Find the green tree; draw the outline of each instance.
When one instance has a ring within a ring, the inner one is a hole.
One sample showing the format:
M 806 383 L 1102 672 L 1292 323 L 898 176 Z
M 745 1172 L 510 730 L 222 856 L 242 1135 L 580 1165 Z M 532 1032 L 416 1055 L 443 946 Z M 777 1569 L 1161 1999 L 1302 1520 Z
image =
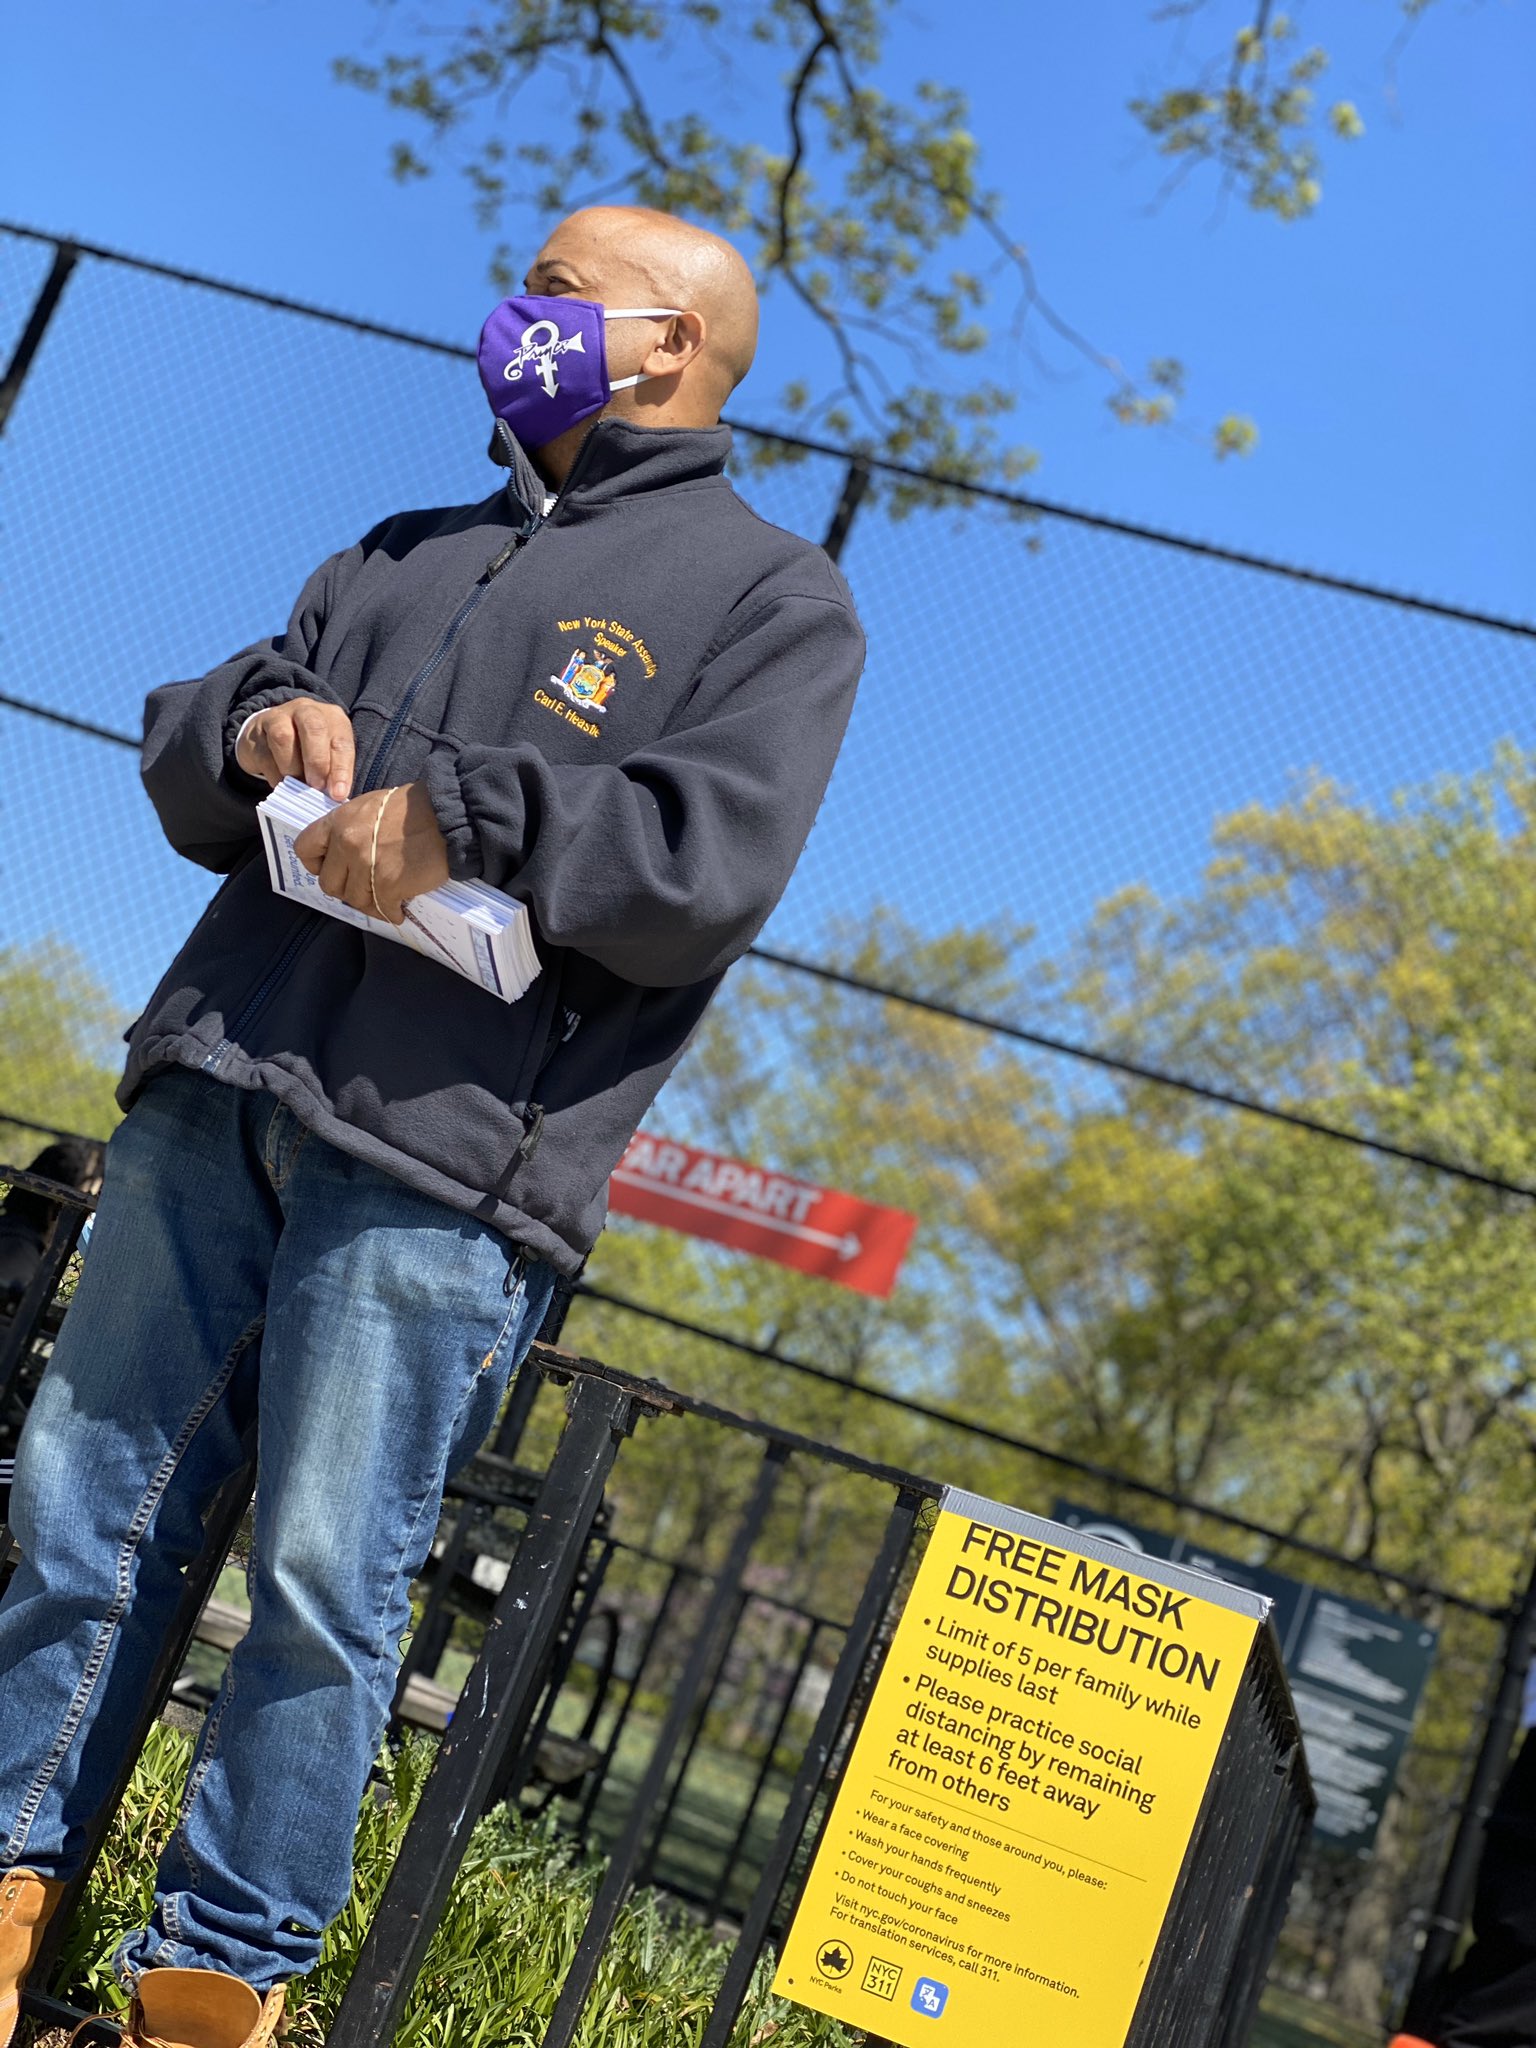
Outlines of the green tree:
M 810 1362 L 832 1377 L 824 1385 L 597 1303 L 579 1303 L 567 1339 L 597 1355 L 741 1411 L 908 1469 L 927 1469 L 935 1432 L 918 1421 L 878 1410 L 852 1389 L 924 1375 L 959 1323 L 978 1246 L 963 1220 L 964 1199 L 999 1176 L 1025 1143 L 1033 1087 L 1021 1088 L 1018 1065 L 982 1034 L 749 963 L 737 971 L 654 1125 L 826 1185 L 844 1186 L 929 1219 L 894 1300 L 884 1304 L 806 1275 L 618 1219 L 603 1237 L 589 1273 L 595 1287 Z M 723 1448 L 718 1430 L 668 1422 L 645 1427 L 614 1481 L 626 1528 L 694 1557 L 718 1556 L 728 1538 L 729 1509 L 746 1487 L 758 1453 L 740 1444 Z M 784 1598 L 851 1609 L 889 1497 L 809 1459 L 794 1461 L 780 1488 L 780 1512 L 765 1548 Z M 956 934 L 926 945 L 887 915 L 850 943 L 849 960 L 865 973 L 907 972 L 938 988 L 982 987 L 1000 998 L 1007 984 L 1006 956 L 1019 934 Z
M 1296 1511 L 1308 1483 L 1321 1488 L 1313 1530 L 1380 1560 L 1503 1595 L 1524 1529 L 1536 1441 L 1536 1348 L 1531 1340 L 1536 1199 L 1224 1113 L 1136 1086 L 1075 1116 L 1048 1186 L 1020 1187 L 1012 1207 L 1022 1272 L 1046 1272 L 1049 1299 L 1060 1302 L 1063 1244 L 1128 1219 L 1114 1259 L 1076 1256 L 1101 1293 L 1070 1296 L 1099 1364 L 1111 1359 L 1129 1388 L 1161 1340 L 1171 1361 L 1196 1359 L 1209 1344 L 1193 1410 L 1164 1382 L 1167 1472 L 1269 1496 L 1274 1511 Z M 1486 774 L 1447 780 L 1379 811 L 1320 781 L 1277 809 L 1254 807 L 1222 823 L 1205 888 L 1190 902 L 1162 905 L 1137 892 L 1106 906 L 1064 978 L 1062 1010 L 1143 1060 L 1226 1083 L 1324 1121 L 1532 1190 L 1535 1027 L 1526 996 L 1536 959 L 1527 921 L 1536 901 L 1530 842 L 1536 775 L 1530 757 L 1505 749 Z M 1313 1458 L 1259 1459 L 1268 1388 L 1281 1413 L 1320 1433 Z M 1036 1220 L 1054 1195 L 1061 1228 Z
M 1211 1104 L 1172 1088 L 1027 1057 L 985 1033 L 893 1003 L 755 966 L 736 976 L 666 1107 L 663 1128 L 914 1209 L 923 1222 L 902 1286 L 886 1307 L 794 1274 L 628 1225 L 603 1239 L 592 1269 L 598 1284 L 821 1363 L 841 1384 L 821 1387 L 627 1316 L 583 1307 L 574 1323 L 584 1345 L 743 1410 L 1040 1511 L 1063 1490 L 1166 1526 L 1171 1510 L 1072 1479 L 1030 1455 L 879 1406 L 856 1387 L 916 1393 L 987 1424 L 1342 1550 L 1381 1568 L 1499 1604 L 1529 1566 L 1536 1463 L 1536 1198 Z M 1527 992 L 1536 976 L 1536 760 L 1506 748 L 1489 768 L 1375 807 L 1322 780 L 1222 821 L 1203 885 L 1179 901 L 1122 893 L 1057 961 L 1036 961 L 1026 932 L 955 933 L 926 941 L 887 914 L 833 941 L 837 962 L 865 978 L 1033 1021 L 1525 1189 L 1535 1186 L 1536 1034 Z M 1496 1649 L 1493 1629 L 1423 1597 L 1398 1597 L 1446 1642 L 1395 1807 L 1368 1872 L 1319 1865 L 1303 1910 L 1330 1918 L 1338 2001 L 1359 2018 L 1376 2019 L 1387 1954 L 1429 1868 Z M 844 1603 L 873 1550 L 877 1506 L 814 1474 L 788 1494 L 764 1554 L 792 1599 Z M 667 1423 L 617 1473 L 619 1497 L 699 1517 L 690 1532 L 717 1542 L 729 1505 L 704 1432 L 685 1466 Z M 1194 1516 L 1181 1525 L 1209 1543 L 1361 1596 L 1362 1581 Z M 729 1467 L 731 1502 L 747 1475 Z
M 106 1137 L 119 1119 L 113 1093 L 120 1070 L 117 1041 L 124 1021 L 76 954 L 62 945 L 52 943 L 25 949 L 0 948 L 0 1146 L 11 1164 L 23 1163 L 46 1140 L 6 1121 L 5 1113 L 87 1136 Z
M 803 1276 L 627 1224 L 609 1231 L 593 1263 L 596 1284 L 820 1364 L 841 1383 L 910 1388 L 1144 1479 L 1306 1532 L 1388 1567 L 1503 1598 L 1524 1538 L 1536 1424 L 1536 1199 L 1206 1103 L 1148 1080 L 1077 1079 L 981 1032 L 894 1003 L 752 965 L 736 975 L 664 1111 L 681 1135 L 916 1211 L 923 1224 L 897 1296 L 884 1306 Z M 1325 782 L 1223 821 L 1203 888 L 1170 904 L 1133 890 L 1107 903 L 1066 958 L 1030 966 L 1026 932 L 957 933 L 925 942 L 889 915 L 832 941 L 834 956 L 865 981 L 915 986 L 992 1014 L 1034 1014 L 1075 1037 L 1523 1187 L 1536 1187 L 1536 1036 L 1526 992 L 1536 966 L 1536 875 L 1527 847 L 1536 773 L 1526 756 L 1505 751 L 1490 770 L 1374 809 Z M 667 1377 L 686 1362 L 700 1390 L 867 1451 L 1016 1494 L 1045 1475 L 934 1426 L 652 1329 L 628 1315 L 582 1309 L 582 1342 Z

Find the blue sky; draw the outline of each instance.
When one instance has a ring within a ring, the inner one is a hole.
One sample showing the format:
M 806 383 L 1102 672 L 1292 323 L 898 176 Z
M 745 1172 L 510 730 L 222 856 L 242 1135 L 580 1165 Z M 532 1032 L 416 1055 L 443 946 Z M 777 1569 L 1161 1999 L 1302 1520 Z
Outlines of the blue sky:
M 1383 94 L 1395 8 L 1334 0 L 1299 10 L 1301 26 L 1336 52 L 1326 90 L 1357 100 L 1369 126 L 1364 142 L 1335 152 L 1317 216 L 1289 227 L 1216 201 L 1202 180 L 1149 216 L 1161 175 L 1123 110 L 1126 99 L 1165 76 L 1170 33 L 1139 0 L 1076 0 L 1068 7 L 998 0 L 907 7 L 891 46 L 890 87 L 922 74 L 955 79 L 972 95 L 985 168 L 1061 310 L 1129 362 L 1175 353 L 1190 365 L 1194 410 L 1252 412 L 1264 433 L 1258 459 L 1218 466 L 1196 445 L 1118 431 L 1103 414 L 1092 375 L 1025 392 L 1021 431 L 1044 451 L 1040 487 L 1068 499 L 1493 607 L 1523 609 L 1532 527 L 1527 477 L 1536 447 L 1536 411 L 1526 397 L 1525 356 L 1536 313 L 1536 127 L 1528 118 L 1536 23 L 1514 0 L 1438 0 L 1400 60 L 1395 113 Z M 384 175 L 392 118 L 373 102 L 329 82 L 329 57 L 387 47 L 402 14 L 357 0 L 79 0 L 69 8 L 16 10 L 0 79 L 0 183 L 10 215 L 447 337 L 471 339 L 487 306 L 483 242 L 453 177 L 401 188 Z M 787 307 L 772 304 L 756 386 L 764 397 L 797 368 Z M 1211 0 L 1213 24 L 1241 11 Z
M 1192 413 L 1251 412 L 1263 437 L 1252 461 L 1217 464 L 1198 441 L 1116 428 L 1088 371 L 1044 381 L 1002 343 L 987 368 L 1021 387 L 1020 435 L 1042 450 L 1038 489 L 1063 500 L 1472 605 L 1528 614 L 1536 421 L 1525 362 L 1536 313 L 1536 133 L 1527 116 L 1536 27 L 1514 0 L 1439 0 L 1400 61 L 1395 106 L 1384 93 L 1394 8 L 1312 2 L 1300 25 L 1336 51 L 1327 91 L 1360 104 L 1369 134 L 1332 158 L 1320 213 L 1290 227 L 1219 202 L 1206 181 L 1153 210 L 1159 175 L 1123 105 L 1167 75 L 1168 30 L 1133 0 L 1077 0 L 1069 7 L 958 0 L 901 16 L 884 83 L 944 76 L 971 91 L 986 170 L 1060 310 L 1128 363 L 1173 353 L 1189 364 Z M 846 565 L 871 627 L 872 661 L 855 735 L 778 935 L 801 943 L 828 912 L 892 895 L 927 925 L 1009 912 L 1059 938 L 1122 881 L 1188 886 L 1215 816 L 1317 765 L 1372 793 L 1482 760 L 1495 737 L 1526 734 L 1531 666 L 1518 644 L 1373 614 L 1054 529 L 1038 560 L 997 531 L 872 521 L 857 530 Z M 348 343 L 306 341 L 309 386 L 291 389 L 273 317 L 204 308 L 169 335 L 145 327 L 147 298 L 99 280 L 61 323 L 0 459 L 3 686 L 129 726 L 146 686 L 197 669 L 277 624 L 307 567 L 398 501 L 482 492 L 482 416 L 473 379 L 450 364 L 400 363 Z M 0 209 L 9 217 L 464 342 L 488 309 L 484 244 L 454 177 L 400 188 L 385 175 L 391 117 L 328 79 L 329 58 L 387 46 L 392 18 L 360 0 L 84 0 L 12 19 L 0 89 Z M 5 718 L 16 778 L 0 815 L 6 934 L 74 924 L 129 1001 L 196 905 L 199 879 L 157 866 L 153 907 L 121 915 L 123 852 L 152 857 L 128 764 Z M 55 790 L 90 773 L 110 786 L 111 841 L 60 880 L 37 849 Z M 736 409 L 766 419 L 779 384 L 807 367 L 808 337 L 771 297 L 761 363 Z M 813 469 L 769 480 L 759 492 L 769 513 L 819 532 L 835 479 Z M 0 349 L 38 274 L 10 249 Z

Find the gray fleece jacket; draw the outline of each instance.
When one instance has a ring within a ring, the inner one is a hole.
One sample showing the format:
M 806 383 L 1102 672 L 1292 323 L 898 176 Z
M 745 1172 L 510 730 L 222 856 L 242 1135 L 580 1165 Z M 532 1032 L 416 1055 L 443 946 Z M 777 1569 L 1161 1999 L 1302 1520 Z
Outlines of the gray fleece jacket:
M 142 776 L 168 837 L 181 854 L 227 877 L 134 1026 L 120 1100 L 126 1107 L 155 1070 L 176 1064 L 277 1096 L 325 1140 L 495 1228 L 568 1274 L 577 1270 L 605 1220 L 607 1178 L 732 962 L 748 947 L 782 894 L 813 822 L 848 721 L 864 647 L 847 588 L 822 550 L 754 516 L 723 478 L 729 430 L 644 429 L 608 419 L 594 427 L 552 512 L 523 451 L 504 440 L 508 487 L 476 506 L 399 513 L 323 565 L 304 588 L 287 629 L 194 681 L 163 686 L 148 697 Z M 510 1007 L 413 952 L 277 897 L 269 886 L 254 810 L 265 789 L 234 765 L 233 739 L 250 713 L 305 692 L 346 708 L 358 739 L 357 790 L 424 781 L 457 877 L 480 877 L 528 904 L 544 969 L 525 996 Z

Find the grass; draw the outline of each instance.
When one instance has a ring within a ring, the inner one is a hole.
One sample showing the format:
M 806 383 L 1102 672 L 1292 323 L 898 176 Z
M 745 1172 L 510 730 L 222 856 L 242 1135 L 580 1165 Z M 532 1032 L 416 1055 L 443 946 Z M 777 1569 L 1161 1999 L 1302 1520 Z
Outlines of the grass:
M 538 2048 L 601 1871 L 600 1853 L 584 1857 L 546 1821 L 521 1825 L 500 1814 L 479 1827 L 399 2035 L 399 2048 Z M 643 1893 L 627 1907 L 607 1952 L 576 2048 L 689 2048 L 701 2035 L 727 1951 L 655 1894 Z M 149 1910 L 155 1861 L 174 1822 L 189 1744 L 164 1727 L 157 1728 L 139 1766 L 65 1959 L 72 2001 L 110 2014 L 121 2012 L 126 1999 L 105 1965 L 122 1934 L 142 1924 Z M 318 1970 L 291 1988 L 289 2048 L 321 2048 L 433 1756 L 431 1740 L 418 1737 L 392 1762 L 390 1796 L 365 1808 L 358 1830 L 354 1888 L 346 1910 L 329 1931 Z M 712 1901 L 755 1777 L 755 1763 L 704 1740 L 698 1745 L 669 1823 L 655 1873 L 658 1882 Z M 864 2037 L 770 1995 L 766 1965 L 757 1975 L 730 2048 L 851 2048 Z M 1270 1989 L 1248 2048 L 1383 2048 L 1384 2032 L 1366 2032 L 1309 2001 Z M 598 1848 L 616 1838 L 654 1743 L 660 1717 L 636 1704 L 592 1819 Z M 769 1777 L 721 1913 L 741 1912 L 782 1811 L 788 1784 L 777 1772 Z M 586 1703 L 574 1688 L 558 1703 L 553 1726 L 574 1734 Z M 440 1676 L 449 1684 L 466 1673 L 473 1658 L 455 1646 Z M 231 1568 L 219 1594 L 244 1606 L 243 1578 Z M 33 2048 L 65 2048 L 67 2035 L 44 2033 Z M 205 1678 L 215 1683 L 224 1657 L 210 1650 Z
M 499 1814 L 479 1825 L 396 2040 L 399 2048 L 539 2048 L 588 1910 L 602 1863 L 582 1855 L 546 1821 L 524 1825 Z M 653 1893 L 642 1893 L 625 1908 L 605 1955 L 576 2048 L 697 2048 L 728 1950 Z M 187 1738 L 161 1725 L 153 1731 L 110 1835 L 87 1906 L 74 1927 L 61 1964 L 71 2002 L 111 2015 L 121 2014 L 127 2000 L 106 1965 L 120 1937 L 148 1917 L 155 1863 L 175 1820 L 190 1747 Z M 291 1987 L 289 2048 L 321 2048 L 431 1763 L 434 1744 L 419 1736 L 391 1761 L 386 1795 L 366 1803 L 357 1831 L 355 1883 L 346 1908 L 329 1931 L 318 1969 Z M 757 1973 L 730 2048 L 854 2048 L 863 2037 L 771 1995 L 766 1963 Z M 1380 2048 L 1381 2038 L 1355 2030 L 1306 2002 L 1271 1993 L 1249 2048 Z M 706 1811 L 695 1832 L 706 1842 L 718 1835 L 718 1814 Z M 66 2035 L 48 2033 L 34 2047 L 63 2048 Z M 728 1760 L 705 1760 L 704 1778 L 727 1769 Z
M 546 1824 L 524 1826 L 497 1815 L 479 1825 L 398 2035 L 398 2048 L 539 2048 L 583 1924 L 602 1865 L 577 1853 Z M 627 1905 L 605 1953 L 576 2048 L 693 2048 L 701 2036 L 728 1951 L 649 1892 Z M 107 1967 L 115 1943 L 149 1914 L 155 1862 L 174 1823 L 190 1747 L 186 1738 L 162 1726 L 152 1734 L 113 1827 L 97 1876 L 62 1960 L 71 2002 L 111 2015 L 123 2012 L 126 1997 Z M 391 1762 L 388 1797 L 368 1802 L 359 1822 L 353 1895 L 330 1930 L 318 1969 L 291 1987 L 289 2048 L 321 2048 L 433 1757 L 431 1741 L 418 1737 Z M 738 2048 L 852 2048 L 859 2036 L 771 1995 L 766 1964 L 759 1969 L 730 2045 Z

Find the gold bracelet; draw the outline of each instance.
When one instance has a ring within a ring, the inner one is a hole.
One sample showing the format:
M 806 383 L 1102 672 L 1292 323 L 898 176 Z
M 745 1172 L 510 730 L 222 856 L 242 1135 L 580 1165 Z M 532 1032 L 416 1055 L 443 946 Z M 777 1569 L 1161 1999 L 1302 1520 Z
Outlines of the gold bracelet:
M 384 792 L 374 818 L 371 837 L 369 871 L 369 885 L 375 913 L 381 922 L 389 922 L 383 911 L 376 893 L 375 878 L 378 839 L 384 813 L 390 798 L 399 786 L 394 786 Z

